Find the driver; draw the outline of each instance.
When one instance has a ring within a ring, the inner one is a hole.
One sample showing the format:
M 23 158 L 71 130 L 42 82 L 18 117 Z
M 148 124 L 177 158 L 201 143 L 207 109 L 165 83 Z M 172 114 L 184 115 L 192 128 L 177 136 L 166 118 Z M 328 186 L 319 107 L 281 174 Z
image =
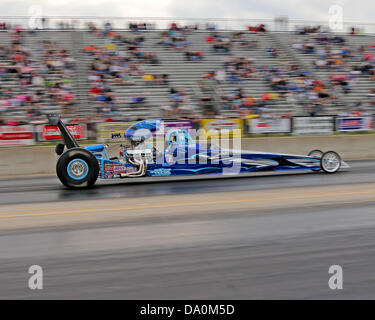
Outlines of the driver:
M 185 130 L 175 129 L 177 130 L 172 130 L 167 133 L 167 139 L 168 145 L 170 145 L 176 143 L 187 145 L 191 144 L 192 142 L 192 140 L 188 132 Z

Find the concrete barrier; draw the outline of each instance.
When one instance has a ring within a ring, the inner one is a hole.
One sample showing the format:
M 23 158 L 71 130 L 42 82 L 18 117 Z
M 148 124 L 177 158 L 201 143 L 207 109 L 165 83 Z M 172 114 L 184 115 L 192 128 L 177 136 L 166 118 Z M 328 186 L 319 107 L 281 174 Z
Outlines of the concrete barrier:
M 54 151 L 55 147 L 51 146 L 37 146 L 33 147 L 24 147 L 4 148 L 0 148 L 0 177 L 17 176 L 43 175 L 44 174 L 54 174 L 56 165 L 56 155 Z
M 247 150 L 256 150 L 270 152 L 275 152 L 297 154 L 305 154 L 314 149 L 319 149 L 323 151 L 333 150 L 338 152 L 344 160 L 356 160 L 375 159 L 375 134 L 360 134 L 356 135 L 309 136 L 274 137 L 248 138 L 242 139 L 242 149 Z M 56 157 L 53 146 L 36 146 L 33 147 L 0 148 L 0 177 L 42 175 L 55 175 Z

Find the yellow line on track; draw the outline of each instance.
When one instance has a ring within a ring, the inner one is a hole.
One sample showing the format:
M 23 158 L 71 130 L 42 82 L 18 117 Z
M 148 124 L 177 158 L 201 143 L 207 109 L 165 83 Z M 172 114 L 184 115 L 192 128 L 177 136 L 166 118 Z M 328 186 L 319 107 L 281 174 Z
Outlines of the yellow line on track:
M 283 196 L 269 197 L 258 197 L 253 199 L 245 198 L 240 198 L 232 200 L 227 199 L 208 201 L 186 202 L 169 202 L 152 205 L 139 206 L 119 207 L 110 206 L 100 207 L 92 207 L 76 209 L 59 209 L 43 212 L 40 210 L 36 213 L 29 213 L 32 211 L 22 212 L 9 212 L 0 214 L 0 219 L 22 217 L 44 216 L 68 214 L 91 213 L 103 213 L 113 211 L 125 211 L 147 209 L 193 206 L 205 206 L 223 204 L 248 203 L 255 202 L 300 199 L 307 199 L 323 197 L 331 197 L 355 195 L 375 194 L 375 190 L 368 190 L 366 191 L 334 192 L 332 193 L 321 192 L 317 193 L 287 194 Z
M 307 194 L 312 197 L 319 196 L 326 196 L 339 195 L 341 194 L 346 195 L 348 191 L 337 191 L 334 193 L 321 192 L 314 192 L 304 193 L 305 196 Z M 15 210 L 13 213 L 22 214 L 30 214 L 34 212 L 39 213 L 41 212 L 41 209 L 36 209 L 32 210 L 25 212 Z M 88 210 L 92 209 L 96 210 L 103 209 L 108 209 L 108 205 L 106 206 L 90 206 L 83 209 Z M 281 195 L 294 196 L 299 196 L 304 194 L 301 193 L 278 193 Z M 270 200 L 270 196 L 261 196 L 257 195 L 257 200 Z M 123 203 L 126 199 L 110 199 L 110 200 L 112 203 L 117 202 Z M 163 205 L 176 204 L 181 204 L 181 202 L 171 201 L 173 202 L 164 202 Z M 67 209 L 53 209 L 53 212 L 66 212 Z M 368 190 L 363 193 L 367 194 L 375 193 L 375 188 L 372 192 Z M 362 191 L 358 192 L 350 191 L 349 195 L 355 194 L 362 193 Z M 109 199 L 96 199 L 92 201 L 98 201 L 109 200 Z M 271 192 L 275 190 L 265 190 L 265 192 Z M 238 200 L 249 199 L 248 198 L 238 198 Z M 9 213 L 2 213 L 0 212 L 0 218 L 1 214 L 11 214 Z M 37 203 L 34 203 L 30 205 L 37 205 Z M 70 208 L 69 210 L 74 210 L 74 208 Z M 132 198 L 135 200 L 138 198 Z M 89 199 L 84 201 L 90 201 Z M 258 190 L 254 192 L 259 192 Z M 186 195 L 189 196 L 189 194 Z M 152 199 L 154 198 L 149 198 Z

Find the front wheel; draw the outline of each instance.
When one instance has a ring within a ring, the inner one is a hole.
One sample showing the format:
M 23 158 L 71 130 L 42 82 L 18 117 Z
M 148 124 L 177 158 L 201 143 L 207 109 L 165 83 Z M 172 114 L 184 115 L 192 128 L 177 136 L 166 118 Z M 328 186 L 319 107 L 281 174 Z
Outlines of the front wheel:
M 308 154 L 309 157 L 312 157 L 321 159 L 321 158 L 323 154 L 324 153 L 320 150 L 317 149 L 310 151 Z M 318 172 L 322 169 L 312 169 L 312 171 L 317 172 Z
M 56 168 L 57 175 L 61 182 L 66 186 L 70 188 L 78 188 L 91 187 L 96 181 L 98 177 L 99 171 L 99 165 L 97 160 L 95 156 L 89 151 L 85 149 L 79 148 L 72 148 L 63 153 L 59 159 L 57 163 Z
M 323 153 L 321 150 L 316 149 L 311 151 L 308 154 L 309 157 L 313 157 L 320 158 L 322 157 Z
M 338 171 L 340 169 L 341 165 L 341 158 L 336 152 L 332 151 L 328 151 L 324 153 L 323 154 L 320 160 L 322 170 L 327 173 L 334 173 Z

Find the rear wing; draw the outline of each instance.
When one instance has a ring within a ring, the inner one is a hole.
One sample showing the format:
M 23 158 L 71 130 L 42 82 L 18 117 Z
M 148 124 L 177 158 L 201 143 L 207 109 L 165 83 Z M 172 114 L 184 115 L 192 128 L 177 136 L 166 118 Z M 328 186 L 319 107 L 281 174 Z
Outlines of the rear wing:
M 75 148 L 76 147 L 80 147 L 76 140 L 74 138 L 66 127 L 62 120 L 61 121 L 61 116 L 58 114 L 48 114 L 47 117 L 50 125 L 53 125 L 58 127 L 60 131 L 67 149 Z

